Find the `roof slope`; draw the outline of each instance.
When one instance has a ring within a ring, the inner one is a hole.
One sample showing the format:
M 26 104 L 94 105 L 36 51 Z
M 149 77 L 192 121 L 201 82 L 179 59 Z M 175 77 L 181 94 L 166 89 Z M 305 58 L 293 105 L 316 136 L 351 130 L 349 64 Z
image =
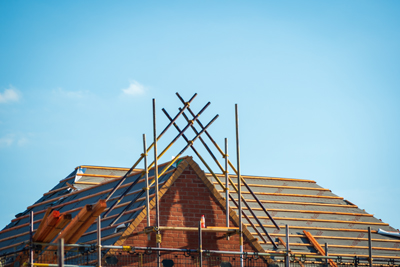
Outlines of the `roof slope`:
M 368 256 L 368 250 L 367 229 L 369 225 L 372 229 L 373 258 L 400 258 L 400 239 L 393 237 L 385 236 L 375 233 L 379 228 L 391 231 L 396 231 L 387 224 L 382 222 L 355 205 L 334 194 L 329 190 L 321 187 L 311 180 L 269 177 L 243 176 L 266 208 L 275 219 L 282 229 L 277 231 L 271 222 L 261 210 L 247 190 L 242 190 L 243 195 L 272 237 L 277 240 L 285 236 L 284 227 L 287 223 L 290 227 L 290 245 L 293 252 L 301 254 L 313 254 L 317 252 L 303 233 L 304 229 L 311 233 L 321 245 L 328 242 L 330 255 L 349 255 Z M 29 212 L 34 211 L 34 230 L 38 227 L 47 208 L 50 207 L 61 212 L 70 212 L 73 218 L 85 204 L 94 204 L 100 199 L 104 199 L 115 186 L 128 169 L 122 168 L 87 166 L 80 166 L 48 192 L 40 199 L 21 213 L 16 215 L 15 219 L 0 232 L 0 255 L 23 248 L 29 239 Z M 106 245 L 123 243 L 124 238 L 134 231 L 136 227 L 145 217 L 145 196 L 139 198 L 131 208 L 119 220 L 117 224 L 110 226 L 111 222 L 142 190 L 144 186 L 143 177 L 122 200 L 108 216 L 102 219 L 102 242 Z M 204 173 L 190 157 L 185 157 L 177 164 L 170 167 L 160 179 L 160 197 L 164 194 L 186 166 L 190 164 L 198 176 L 207 186 L 223 207 L 225 207 L 224 193 L 212 176 Z M 126 180 L 107 203 L 109 207 L 116 202 L 118 198 L 132 182 L 139 178 L 144 171 L 136 169 Z M 78 241 L 78 243 L 94 243 L 96 239 L 96 227 L 94 223 Z M 256 232 L 244 219 L 245 226 L 244 230 L 248 240 L 255 240 Z M 253 241 L 258 251 L 274 251 L 272 244 Z M 235 208 L 230 211 L 232 221 L 239 221 Z M 150 169 L 149 176 L 150 180 L 154 179 L 154 173 Z M 249 212 L 245 211 L 256 226 L 256 222 Z M 154 196 L 154 186 L 150 190 L 150 196 Z M 284 246 L 280 245 L 277 250 L 284 250 Z M 162 168 L 169 163 L 158 165 Z M 154 206 L 154 199 L 149 205 Z M 238 195 L 232 194 L 236 200 Z M 231 177 L 236 182 L 236 177 Z
M 25 246 L 25 242 L 29 241 L 29 215 L 32 210 L 34 213 L 34 231 L 37 229 L 46 211 L 49 207 L 62 213 L 68 211 L 74 218 L 84 206 L 88 204 L 94 205 L 101 199 L 105 199 L 128 169 L 124 168 L 89 166 L 80 166 L 48 192 L 43 195 L 37 202 L 27 208 L 24 212 L 17 214 L 15 218 L 0 233 L 0 255 L 19 250 Z M 112 226 L 109 225 L 131 201 L 141 192 L 144 185 L 144 177 L 139 181 L 112 211 L 107 217 L 102 219 L 102 241 L 104 245 L 111 245 L 115 243 L 123 232 L 124 226 L 128 226 L 131 221 L 136 217 L 143 208 L 145 204 L 145 195 L 139 198 L 125 214 Z M 118 198 L 127 188 L 131 184 L 142 175 L 143 171 L 135 169 L 127 178 L 107 203 L 108 207 L 117 202 Z M 91 243 L 96 241 L 96 224 L 93 224 L 82 236 L 77 243 Z M 176 164 L 169 168 L 159 180 L 160 187 L 167 181 L 176 169 Z M 154 179 L 154 173 L 152 169 L 149 172 L 149 180 Z M 154 197 L 154 185 L 149 191 L 150 197 Z M 158 166 L 161 168 L 167 164 L 163 164 Z
M 328 243 L 330 255 L 361 255 L 368 256 L 368 227 L 371 227 L 372 237 L 372 253 L 375 257 L 390 258 L 400 258 L 400 238 L 392 237 L 376 234 L 379 228 L 390 231 L 397 231 L 386 223 L 382 222 L 350 202 L 334 194 L 328 189 L 323 188 L 311 180 L 270 177 L 243 176 L 250 187 L 273 217 L 282 230 L 277 230 L 247 190 L 243 187 L 242 194 L 273 238 L 285 238 L 285 224 L 289 225 L 290 231 L 290 247 L 293 252 L 301 254 L 316 253 L 316 251 L 304 234 L 304 230 L 311 233 L 320 245 Z M 208 175 L 221 194 L 224 194 L 221 188 L 212 176 Z M 274 250 L 271 244 L 261 244 L 266 251 Z M 248 210 L 244 211 L 252 218 Z M 282 250 L 284 246 L 280 246 L 277 250 Z M 237 182 L 237 177 L 230 177 Z M 252 219 L 254 224 L 257 225 L 256 221 Z M 235 199 L 238 195 L 234 194 Z

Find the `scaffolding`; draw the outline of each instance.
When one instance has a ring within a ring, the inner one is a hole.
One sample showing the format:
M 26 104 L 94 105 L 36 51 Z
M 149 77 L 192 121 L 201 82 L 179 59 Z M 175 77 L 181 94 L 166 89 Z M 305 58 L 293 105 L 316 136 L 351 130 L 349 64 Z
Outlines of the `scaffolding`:
M 26 243 L 26 249 L 1 256 L 0 267 L 12 266 L 17 267 L 15 263 L 23 264 L 27 262 L 30 266 L 64 266 L 68 267 L 85 266 L 161 266 L 171 267 L 175 265 L 202 266 L 267 266 L 282 267 L 296 266 L 335 267 L 347 265 L 362 266 L 399 266 L 399 261 L 394 259 L 373 259 L 378 263 L 374 263 L 372 257 L 371 231 L 368 227 L 369 253 L 368 257 L 328 256 L 328 244 L 323 248 L 310 232 L 304 231 L 305 236 L 320 255 L 298 254 L 291 252 L 289 238 L 289 226 L 286 225 L 286 241 L 279 237 L 277 242 L 271 237 L 254 209 L 261 210 L 272 223 L 276 229 L 280 231 L 280 227 L 241 175 L 240 166 L 239 123 L 238 104 L 235 105 L 236 147 L 236 166 L 229 160 L 227 139 L 226 137 L 223 151 L 207 130 L 219 116 L 215 115 L 206 125 L 202 124 L 199 118 L 211 103 L 209 101 L 197 114 L 189 107 L 198 94 L 194 94 L 187 102 L 177 92 L 176 94 L 183 105 L 173 118 L 163 107 L 162 111 L 170 122 L 157 136 L 156 103 L 153 98 L 153 143 L 147 147 L 146 137 L 143 133 L 143 153 L 109 193 L 106 198 L 98 201 L 96 205 L 85 205 L 75 218 L 48 209 L 34 235 L 33 222 L 34 213 L 30 213 L 30 241 Z M 176 227 L 162 226 L 159 216 L 159 179 L 183 154 L 188 148 L 192 150 L 215 180 L 224 191 L 226 210 L 226 226 L 202 228 L 200 220 L 198 227 Z M 110 225 L 117 224 L 119 219 L 127 212 L 138 199 L 144 196 L 146 200 L 147 228 L 135 234 L 145 234 L 150 241 L 150 233 L 156 233 L 156 247 L 112 246 L 101 244 L 101 219 L 106 218 L 141 179 L 145 179 L 145 186 L 113 220 Z M 162 248 L 161 232 L 166 230 L 179 231 L 198 231 L 198 247 L 190 249 Z M 224 233 L 227 240 L 233 235 L 239 235 L 238 251 L 204 250 L 202 244 L 202 232 L 215 232 Z M 270 243 L 276 250 L 281 244 L 285 250 L 276 253 L 258 252 L 245 252 L 243 246 L 243 217 L 254 230 L 257 237 L 265 243 Z M 132 172 L 143 160 L 144 166 L 143 171 L 133 183 L 129 185 L 106 212 L 107 203 Z M 181 138 L 187 143 L 174 158 L 160 170 L 158 160 Z M 83 234 L 97 219 L 97 245 L 79 245 L 75 244 Z M 226 180 L 222 181 L 193 145 L 198 138 Z M 161 137 L 169 130 L 173 125 L 178 134 L 159 154 L 157 144 Z M 230 201 L 234 204 L 238 211 L 239 223 L 238 227 L 230 227 Z M 155 185 L 155 222 L 150 221 L 150 188 Z M 258 206 L 252 208 L 242 195 L 242 185 L 246 188 Z M 223 164 L 219 161 L 203 136 L 204 134 L 223 159 Z M 178 127 L 177 120 L 182 114 L 187 124 L 182 128 Z M 196 136 L 190 140 L 185 133 L 190 127 Z M 154 160 L 148 165 L 148 156 L 153 148 Z M 229 167 L 238 179 L 236 185 L 229 173 Z M 149 182 L 149 171 L 154 168 L 154 180 Z M 244 212 L 242 205 L 250 212 L 251 217 Z M 237 200 L 231 193 L 237 194 Z M 196 123 L 200 130 L 195 129 Z

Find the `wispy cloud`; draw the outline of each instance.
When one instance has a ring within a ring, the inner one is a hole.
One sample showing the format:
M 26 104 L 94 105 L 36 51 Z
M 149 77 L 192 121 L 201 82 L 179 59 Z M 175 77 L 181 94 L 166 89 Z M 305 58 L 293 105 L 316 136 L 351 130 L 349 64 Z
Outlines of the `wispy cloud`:
M 57 95 L 65 98 L 78 99 L 84 98 L 87 93 L 88 92 L 78 91 L 68 91 L 61 88 L 60 88 L 53 90 L 53 93 Z
M 10 86 L 10 88 L 6 89 L 5 89 L 3 93 L 0 93 L 0 103 L 17 102 L 19 101 L 21 97 L 21 93 L 16 89 L 14 87 Z
M 10 146 L 14 143 L 14 139 L 11 137 L 9 136 L 4 137 L 0 138 L 0 147 L 6 147 Z
M 0 148 L 5 147 L 9 147 L 15 145 L 19 147 L 22 147 L 26 145 L 29 141 L 29 139 L 21 134 L 9 134 L 5 136 L 0 138 Z
M 146 89 L 143 85 L 136 81 L 131 81 L 128 88 L 124 89 L 122 89 L 123 93 L 123 94 L 131 96 L 139 96 L 145 94 Z

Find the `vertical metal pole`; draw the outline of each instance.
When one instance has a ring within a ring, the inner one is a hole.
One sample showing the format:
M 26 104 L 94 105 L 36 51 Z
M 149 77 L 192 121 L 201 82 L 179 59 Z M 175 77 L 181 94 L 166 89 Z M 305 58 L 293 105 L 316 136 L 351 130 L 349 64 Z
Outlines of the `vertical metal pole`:
M 64 238 L 60 238 L 62 239 L 59 239 L 58 244 L 58 266 L 60 267 L 64 267 Z
M 30 238 L 29 255 L 29 261 L 30 267 L 33 267 L 34 259 L 33 241 L 33 237 L 34 223 L 34 214 L 32 210 L 30 213 Z
M 199 266 L 201 267 L 203 266 L 203 262 L 202 247 L 202 234 L 201 221 L 199 221 L 198 228 L 199 244 Z
M 229 227 L 229 222 L 230 218 L 229 213 L 230 208 L 229 207 L 229 186 L 228 167 L 228 140 L 229 139 L 225 138 L 225 189 L 226 207 L 226 227 Z M 227 240 L 229 240 L 229 236 L 228 235 Z
M 373 264 L 372 253 L 372 248 L 371 233 L 371 227 L 368 227 L 368 243 L 369 259 L 369 266 L 371 267 L 373 266 L 372 262 Z
M 325 256 L 328 256 L 328 243 L 325 243 Z M 328 264 L 328 260 L 326 257 L 325 262 L 325 266 L 328 267 L 329 265 Z
M 289 255 L 290 251 L 289 238 L 289 227 L 286 223 L 286 267 L 289 267 L 290 265 L 290 253 Z
M 157 230 L 159 227 L 159 197 L 158 193 L 159 188 L 158 177 L 158 165 L 157 156 L 158 158 L 157 151 L 157 144 L 156 123 L 156 113 L 155 100 L 153 97 L 153 123 L 154 153 L 154 169 L 155 185 L 156 215 L 156 224 Z M 156 244 L 157 242 L 157 248 L 161 248 L 160 239 L 160 231 L 157 231 Z M 157 266 L 160 267 L 160 253 L 161 252 L 157 251 Z
M 146 140 L 146 136 L 147 135 L 143 134 L 143 138 L 144 158 L 145 176 L 146 194 L 146 204 L 147 222 L 147 223 L 148 228 L 151 224 L 150 223 L 150 217 L 149 198 L 149 184 L 148 175 L 147 156 L 147 149 Z M 148 235 L 148 239 L 149 241 L 151 236 L 149 233 Z
M 238 106 L 239 105 L 235 104 L 235 111 L 236 131 L 236 140 L 237 160 L 237 169 L 238 189 L 238 200 L 239 230 L 240 248 L 240 252 L 243 253 L 243 241 L 242 224 L 242 216 L 241 195 L 241 186 L 240 165 L 240 157 L 239 136 L 239 127 L 238 110 Z M 242 254 L 240 258 L 240 266 L 243 267 L 243 254 Z
M 102 256 L 101 251 L 101 246 L 102 248 L 101 241 L 101 216 L 98 216 L 97 223 L 97 254 L 98 252 L 97 259 L 98 263 L 97 266 L 100 267 L 101 267 Z

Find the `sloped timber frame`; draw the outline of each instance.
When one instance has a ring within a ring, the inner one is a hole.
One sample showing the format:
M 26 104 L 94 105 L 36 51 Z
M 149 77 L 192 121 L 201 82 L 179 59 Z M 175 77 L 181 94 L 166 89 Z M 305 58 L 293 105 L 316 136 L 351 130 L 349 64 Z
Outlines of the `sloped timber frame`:
M 226 200 L 222 197 L 213 184 L 207 177 L 206 175 L 200 168 L 193 160 L 192 157 L 184 157 L 182 159 L 173 175 L 171 176 L 159 190 L 159 200 L 163 196 L 183 172 L 186 168 L 190 166 L 210 191 L 219 204 L 226 210 Z M 145 207 L 142 211 L 123 233 L 118 241 L 113 245 L 118 246 L 122 246 L 128 237 L 133 234 L 136 229 L 143 219 L 145 219 L 147 214 Z M 243 223 L 243 234 L 248 241 L 251 246 L 258 252 L 266 252 L 257 241 L 257 237 L 256 239 Z M 236 225 L 239 225 L 239 218 L 235 211 L 230 207 L 229 212 L 230 217 Z M 150 210 L 155 207 L 155 198 L 153 198 L 149 204 Z M 238 248 L 239 250 L 239 243 Z

